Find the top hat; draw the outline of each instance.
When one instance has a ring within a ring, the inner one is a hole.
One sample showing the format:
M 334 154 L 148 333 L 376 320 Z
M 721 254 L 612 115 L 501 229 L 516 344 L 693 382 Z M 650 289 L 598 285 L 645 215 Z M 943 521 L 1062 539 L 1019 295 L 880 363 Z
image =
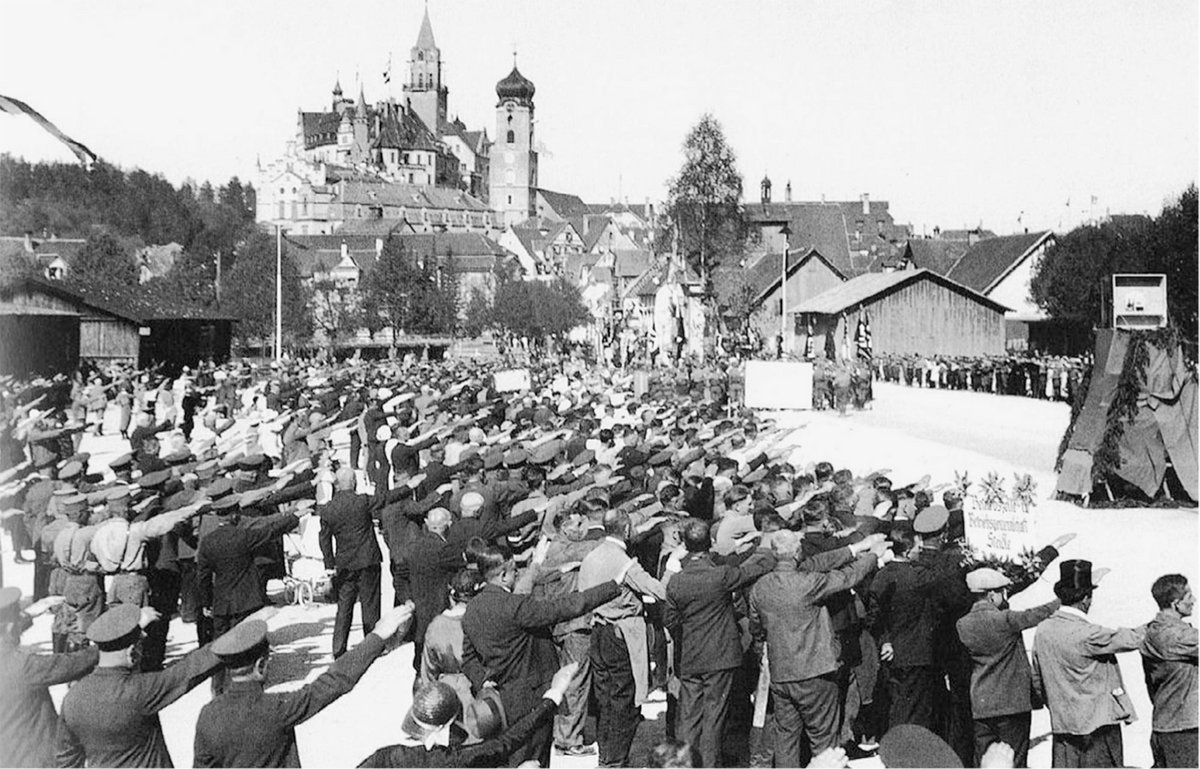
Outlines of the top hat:
M 1076 590 L 1092 590 L 1097 587 L 1092 577 L 1092 562 L 1081 559 L 1073 559 L 1060 562 L 1060 577 L 1055 586 L 1056 591 L 1060 586 Z

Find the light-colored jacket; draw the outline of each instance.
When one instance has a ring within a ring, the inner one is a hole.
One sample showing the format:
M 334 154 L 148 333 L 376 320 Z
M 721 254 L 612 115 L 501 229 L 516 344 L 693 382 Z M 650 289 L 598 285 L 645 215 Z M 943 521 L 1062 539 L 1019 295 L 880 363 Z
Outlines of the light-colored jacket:
M 1145 635 L 1144 629 L 1111 629 L 1092 623 L 1081 613 L 1064 606 L 1039 625 L 1034 638 L 1032 657 L 1033 687 L 1050 711 L 1052 732 L 1062 734 L 1087 735 L 1104 726 L 1132 721 L 1136 716 L 1124 688 L 1116 653 L 1139 650 Z M 1114 692 L 1122 692 L 1120 698 Z

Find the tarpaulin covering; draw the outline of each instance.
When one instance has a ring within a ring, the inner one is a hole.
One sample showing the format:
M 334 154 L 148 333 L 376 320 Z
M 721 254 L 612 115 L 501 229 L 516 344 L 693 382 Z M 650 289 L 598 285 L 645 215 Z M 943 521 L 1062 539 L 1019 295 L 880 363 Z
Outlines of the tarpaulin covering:
M 1197 442 L 1197 384 L 1178 349 L 1173 353 L 1146 343 L 1147 358 L 1134 418 L 1125 422 L 1118 446 L 1120 463 L 1115 475 L 1135 486 L 1148 496 L 1154 497 L 1163 484 L 1169 464 L 1173 468 L 1183 488 L 1192 500 L 1200 499 Z M 1088 495 L 1092 489 L 1093 458 L 1102 441 L 1106 429 L 1110 405 L 1116 393 L 1119 377 L 1130 349 L 1132 333 L 1103 330 L 1097 332 L 1094 366 L 1084 406 L 1077 418 L 1063 458 L 1057 487 L 1060 492 L 1077 495 Z

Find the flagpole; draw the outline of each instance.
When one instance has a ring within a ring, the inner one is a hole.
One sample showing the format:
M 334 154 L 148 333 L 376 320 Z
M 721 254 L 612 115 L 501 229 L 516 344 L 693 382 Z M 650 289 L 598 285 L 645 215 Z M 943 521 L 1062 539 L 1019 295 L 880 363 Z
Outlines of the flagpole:
M 277 245 L 275 307 L 275 353 L 274 358 L 277 362 L 281 361 L 282 343 L 282 282 L 281 278 L 282 262 L 282 224 L 277 226 Z

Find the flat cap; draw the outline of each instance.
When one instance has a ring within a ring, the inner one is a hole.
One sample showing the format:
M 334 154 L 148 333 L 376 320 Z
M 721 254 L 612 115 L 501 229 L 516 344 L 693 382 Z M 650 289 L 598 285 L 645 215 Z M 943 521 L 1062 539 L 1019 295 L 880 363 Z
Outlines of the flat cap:
M 913 522 L 913 531 L 918 534 L 934 534 L 940 531 L 946 526 L 949 516 L 948 510 L 943 505 L 932 505 L 919 512 Z
M 164 457 L 164 461 L 169 465 L 180 465 L 188 462 L 192 457 L 191 451 L 186 450 L 182 450 L 174 452 Z
M 133 460 L 133 455 L 129 452 L 118 457 L 109 463 L 109 467 L 114 470 L 121 470 L 132 466 Z
M 267 460 L 266 456 L 262 454 L 251 454 L 240 458 L 237 462 L 238 469 L 249 470 L 255 470 L 262 466 Z
M 527 452 L 519 448 L 515 448 L 505 454 L 503 460 L 505 466 L 510 468 L 519 467 L 525 464 L 529 457 Z
M 61 480 L 69 480 L 78 477 L 81 473 L 83 469 L 82 464 L 77 461 L 67 461 L 58 472 L 58 478 Z
M 561 449 L 562 443 L 559 439 L 554 439 L 536 446 L 530 453 L 529 460 L 532 464 L 539 465 L 545 465 L 553 462 Z
M 87 637 L 98 645 L 101 651 L 116 651 L 131 646 L 140 636 L 139 622 L 141 614 L 140 608 L 131 604 L 122 603 L 110 608 L 94 621 L 87 631 Z
M 966 583 L 969 590 L 975 594 L 1006 587 L 1012 584 L 1011 580 L 998 570 L 984 567 L 973 570 L 966 575 Z
M 225 477 L 220 477 L 212 481 L 204 490 L 204 494 L 209 497 L 215 499 L 227 495 L 233 491 L 234 486 L 231 480 Z
M 257 659 L 268 647 L 266 622 L 257 619 L 239 623 L 214 641 L 211 648 L 212 652 L 230 667 L 238 667 L 249 664 Z
M 891 728 L 880 741 L 879 756 L 887 767 L 915 768 L 920 767 L 935 769 L 962 767 L 962 762 L 951 748 L 941 738 L 923 727 L 913 724 L 901 724 Z
M 503 460 L 503 455 L 501 452 L 494 450 L 489 450 L 482 455 L 485 470 L 486 469 L 493 469 L 501 465 Z
M 137 482 L 140 487 L 146 489 L 161 486 L 171 477 L 171 473 L 166 470 L 161 470 L 142 475 Z
M 130 496 L 132 490 L 130 486 L 125 484 L 119 484 L 110 490 L 106 496 L 107 501 L 118 501 L 126 499 Z
M 63 499 L 61 503 L 65 511 L 66 510 L 80 511 L 88 502 L 88 496 L 81 494 L 74 494 Z
M 209 460 L 198 463 L 194 470 L 199 480 L 209 480 L 215 477 L 218 469 L 218 464 L 216 460 Z

